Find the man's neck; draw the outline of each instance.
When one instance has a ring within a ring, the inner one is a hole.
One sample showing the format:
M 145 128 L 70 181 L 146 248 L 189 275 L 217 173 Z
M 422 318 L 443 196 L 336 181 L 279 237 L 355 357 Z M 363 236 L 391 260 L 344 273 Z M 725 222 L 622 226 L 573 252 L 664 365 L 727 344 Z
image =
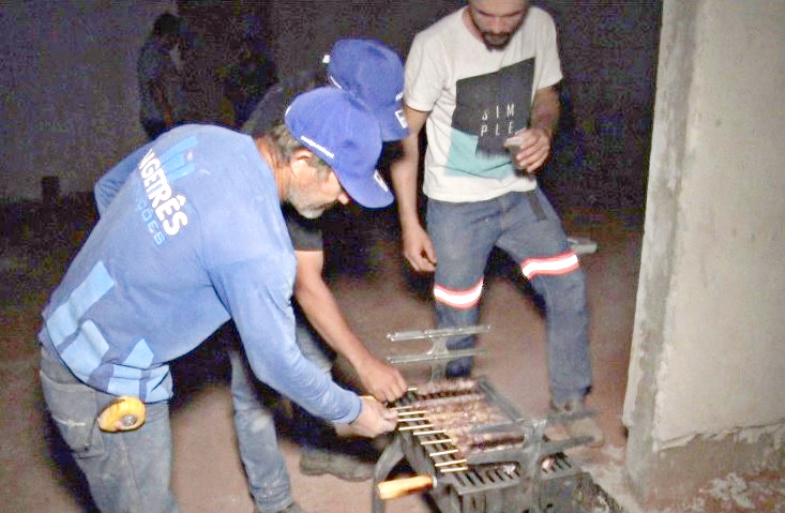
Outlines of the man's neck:
M 271 170 L 277 186 L 278 196 L 282 203 L 286 197 L 286 191 L 288 190 L 291 173 L 288 166 L 283 166 L 273 154 L 270 150 L 267 141 L 261 136 L 254 141 L 259 154 Z

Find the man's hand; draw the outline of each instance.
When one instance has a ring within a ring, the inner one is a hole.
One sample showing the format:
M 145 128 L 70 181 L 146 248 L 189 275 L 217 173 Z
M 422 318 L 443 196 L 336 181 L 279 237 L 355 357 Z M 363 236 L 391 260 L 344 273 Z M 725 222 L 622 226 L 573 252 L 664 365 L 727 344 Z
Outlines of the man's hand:
M 404 105 L 404 111 L 409 128 L 409 136 L 401 141 L 401 155 L 391 163 L 390 168 L 392 183 L 395 193 L 403 236 L 403 254 L 415 271 L 420 272 L 434 272 L 436 264 L 436 253 L 429 237 L 421 225 L 419 220 L 417 196 L 419 163 L 420 159 L 419 135 L 431 112 L 419 111 Z
M 538 171 L 550 155 L 552 138 L 557 126 L 560 112 L 560 105 L 559 94 L 556 86 L 550 86 L 537 90 L 533 100 L 530 119 L 530 128 L 516 133 L 515 137 L 520 139 L 517 150 L 513 156 L 513 162 L 515 166 L 530 173 Z
M 437 260 L 436 253 L 431 240 L 424 229 L 419 224 L 408 227 L 403 230 L 403 252 L 405 257 L 416 272 L 434 272 L 436 267 Z
M 356 369 L 363 386 L 368 392 L 381 402 L 390 402 L 395 400 L 402 396 L 408 390 L 408 384 L 401 373 L 397 368 L 374 357 L 365 362 L 362 366 Z
M 381 403 L 372 397 L 368 396 L 361 396 L 363 405 L 359 416 L 351 423 L 347 425 L 343 424 L 336 425 L 336 432 L 341 436 L 360 436 L 372 438 L 396 429 L 398 416 L 397 411 L 387 408 Z
M 515 138 L 519 139 L 520 141 L 517 151 L 513 156 L 513 163 L 518 168 L 533 173 L 540 169 L 549 156 L 551 149 L 551 136 L 545 129 L 539 128 L 529 128 L 515 134 Z

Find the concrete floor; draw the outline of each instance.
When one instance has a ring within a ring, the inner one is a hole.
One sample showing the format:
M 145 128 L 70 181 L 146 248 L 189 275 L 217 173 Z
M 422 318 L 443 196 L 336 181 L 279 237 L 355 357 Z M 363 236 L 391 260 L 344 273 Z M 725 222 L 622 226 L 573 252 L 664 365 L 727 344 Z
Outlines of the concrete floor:
M 72 513 L 89 510 L 84 501 L 85 491 L 43 409 L 37 374 L 37 348 L 33 337 L 39 325 L 39 310 L 93 221 L 89 197 L 68 199 L 52 216 L 39 212 L 34 218 L 17 213 L 0 245 L 0 291 L 2 330 L 0 349 L 0 428 L 3 442 L 0 449 L 0 512 Z M 630 513 L 640 511 L 622 478 L 626 433 L 620 421 L 628 367 L 642 231 L 639 222 L 592 210 L 565 212 L 565 223 L 570 233 L 589 237 L 599 243 L 599 251 L 580 260 L 588 276 L 591 313 L 591 341 L 596 385 L 589 401 L 608 439 L 601 450 L 578 449 L 569 455 Z M 356 332 L 379 356 L 422 351 L 428 347 L 419 342 L 392 344 L 385 339 L 386 332 L 433 328 L 428 279 L 409 273 L 401 258 L 394 212 L 388 211 L 363 216 L 354 210 L 335 214 L 327 265 L 337 297 Z M 227 385 L 227 362 L 215 345 L 209 343 L 174 366 L 177 396 L 173 404 L 174 458 L 174 487 L 184 513 L 250 513 L 253 509 L 236 448 L 231 419 L 231 403 Z M 493 259 L 481 320 L 492 328 L 481 340 L 482 354 L 478 359 L 476 373 L 488 377 L 497 389 L 524 413 L 543 416 L 548 406 L 543 320 L 520 281 L 512 278 L 514 269 L 503 258 Z M 307 477 L 298 472 L 299 448 L 283 436 L 280 442 L 291 472 L 294 497 L 308 512 L 371 511 L 371 482 L 349 483 L 330 477 Z M 415 495 L 388 502 L 387 513 L 427 513 L 433 510 L 421 495 Z M 428 367 L 404 367 L 412 384 L 428 379 Z M 353 381 L 351 370 L 340 360 L 338 373 L 349 382 Z

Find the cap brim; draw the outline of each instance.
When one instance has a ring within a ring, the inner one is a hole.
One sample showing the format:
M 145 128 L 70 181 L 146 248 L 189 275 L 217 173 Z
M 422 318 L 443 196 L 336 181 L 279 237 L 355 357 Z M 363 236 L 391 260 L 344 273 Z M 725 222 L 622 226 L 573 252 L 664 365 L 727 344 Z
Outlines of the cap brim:
M 349 196 L 357 203 L 366 208 L 375 209 L 383 208 L 387 207 L 393 203 L 394 197 L 389 188 L 382 178 L 380 173 L 377 170 L 372 176 L 365 180 L 358 182 L 355 180 L 345 183 L 341 181 L 341 175 L 340 170 L 336 170 L 336 174 L 342 186 Z

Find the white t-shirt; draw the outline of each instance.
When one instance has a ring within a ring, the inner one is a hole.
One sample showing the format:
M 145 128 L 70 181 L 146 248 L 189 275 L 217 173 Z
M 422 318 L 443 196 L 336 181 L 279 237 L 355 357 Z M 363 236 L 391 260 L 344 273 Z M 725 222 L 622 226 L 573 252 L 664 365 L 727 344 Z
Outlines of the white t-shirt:
M 451 202 L 481 201 L 497 197 L 509 192 L 533 190 L 536 186 L 536 179 L 515 170 L 508 154 L 503 147 L 503 141 L 512 134 L 528 126 L 531 104 L 536 90 L 556 84 L 562 79 L 554 22 L 548 13 L 535 7 L 529 9 L 523 24 L 503 50 L 488 50 L 484 44 L 469 32 L 462 19 L 464 8 L 440 20 L 415 37 L 407 59 L 405 71 L 405 104 L 416 110 L 430 112 L 426 125 L 428 147 L 425 159 L 424 192 L 430 198 Z

